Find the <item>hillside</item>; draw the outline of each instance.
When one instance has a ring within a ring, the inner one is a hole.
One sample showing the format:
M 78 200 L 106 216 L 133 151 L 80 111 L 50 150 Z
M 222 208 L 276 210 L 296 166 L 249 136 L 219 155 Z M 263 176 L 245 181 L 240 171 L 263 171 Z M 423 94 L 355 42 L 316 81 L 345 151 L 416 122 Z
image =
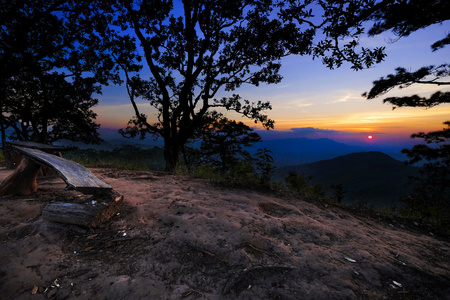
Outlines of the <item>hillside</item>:
M 4 299 L 233 299 L 450 299 L 450 242 L 435 237 L 423 227 L 395 222 L 390 223 L 357 215 L 336 206 L 310 203 L 296 198 L 283 198 L 260 192 L 220 188 L 207 181 L 181 175 L 172 175 L 155 172 L 138 172 L 107 169 L 93 169 L 93 173 L 124 195 L 125 207 L 103 228 L 89 230 L 45 221 L 41 216 L 41 209 L 51 201 L 76 201 L 80 195 L 75 191 L 64 191 L 65 183 L 60 179 L 42 178 L 38 193 L 25 197 L 11 196 L 0 198 L 0 296 Z M 11 172 L 0 167 L 0 182 Z
M 261 143 L 255 144 L 254 148 L 256 149 L 265 147 L 273 152 L 273 156 L 275 160 L 274 164 L 277 166 L 284 166 L 300 164 L 334 158 L 334 157 L 360 151 L 364 151 L 364 148 L 356 146 L 352 146 L 334 141 L 330 139 L 322 138 L 318 139 L 300 138 L 290 138 L 286 139 L 264 140 Z
M 398 204 L 398 199 L 408 191 L 408 177 L 417 174 L 417 168 L 409 166 L 381 152 L 376 151 L 353 153 L 327 160 L 311 163 L 279 168 L 276 171 L 275 179 L 281 180 L 285 178 L 291 171 L 313 177 L 311 182 L 319 184 L 326 188 L 329 194 L 333 194 L 333 185 L 343 184 L 342 185 L 345 192 L 343 202 L 353 204 L 361 202 L 379 207 Z

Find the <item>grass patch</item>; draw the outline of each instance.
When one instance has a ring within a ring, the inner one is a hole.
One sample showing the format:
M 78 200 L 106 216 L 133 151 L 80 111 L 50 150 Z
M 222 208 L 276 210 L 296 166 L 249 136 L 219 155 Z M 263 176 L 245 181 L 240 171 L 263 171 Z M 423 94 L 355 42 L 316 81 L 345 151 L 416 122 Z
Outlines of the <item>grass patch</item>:
M 163 151 L 160 147 L 155 147 L 152 149 L 144 149 L 133 146 L 122 146 L 121 148 L 116 148 L 112 151 L 106 151 L 102 150 L 98 151 L 93 149 L 75 149 L 63 155 L 66 158 L 75 161 L 87 167 L 112 168 L 127 170 L 141 171 L 144 170 L 163 170 L 165 165 L 163 157 Z

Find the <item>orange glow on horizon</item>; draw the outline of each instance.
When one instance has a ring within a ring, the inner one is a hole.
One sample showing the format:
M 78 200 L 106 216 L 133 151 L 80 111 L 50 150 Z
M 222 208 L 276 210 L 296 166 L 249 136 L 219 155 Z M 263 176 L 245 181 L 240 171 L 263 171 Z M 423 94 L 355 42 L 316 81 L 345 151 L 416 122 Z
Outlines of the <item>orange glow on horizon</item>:
M 445 127 L 442 122 L 450 119 L 450 106 L 444 106 L 427 110 L 416 108 L 404 108 L 393 110 L 389 109 L 377 111 L 334 114 L 323 112 L 321 115 L 317 114 L 286 118 L 281 115 L 273 115 L 269 112 L 269 117 L 275 120 L 275 131 L 288 132 L 292 129 L 301 128 L 313 128 L 325 130 L 329 130 L 352 134 L 389 134 L 391 138 L 402 137 L 408 137 L 413 133 L 440 130 Z M 126 104 L 124 105 L 98 106 L 93 109 L 98 115 L 96 122 L 101 124 L 101 128 L 117 129 L 126 127 L 128 122 L 132 117 L 134 112 L 131 105 Z M 230 119 L 243 122 L 259 131 L 264 129 L 261 124 L 255 124 L 253 121 L 231 112 L 229 112 L 224 115 Z M 142 112 L 148 115 L 150 119 L 154 117 L 154 113 L 148 109 L 148 105 L 140 105 Z
M 399 135 L 409 135 L 416 132 L 422 131 L 426 132 L 440 130 L 445 127 L 442 123 L 450 119 L 450 107 L 443 107 L 441 108 L 434 108 L 434 111 L 417 108 L 412 108 L 400 110 L 365 113 L 342 115 L 337 118 L 325 117 L 315 120 L 312 117 L 304 120 L 284 120 L 276 121 L 275 126 L 275 130 L 282 131 L 288 131 L 293 128 L 300 128 L 309 127 L 334 130 L 355 133 L 371 133 L 375 132 Z

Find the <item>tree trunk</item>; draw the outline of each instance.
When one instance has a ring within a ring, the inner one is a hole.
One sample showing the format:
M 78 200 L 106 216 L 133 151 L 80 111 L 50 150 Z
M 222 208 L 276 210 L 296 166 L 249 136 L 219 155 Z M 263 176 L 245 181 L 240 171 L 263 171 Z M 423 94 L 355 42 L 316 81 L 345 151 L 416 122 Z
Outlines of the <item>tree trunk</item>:
M 1 106 L 0 107 L 0 125 L 1 143 L 1 150 L 3 150 L 5 149 L 6 137 L 6 131 L 4 122 L 3 117 L 3 112 Z
M 2 182 L 0 185 L 0 197 L 4 195 L 10 194 L 23 195 L 29 195 L 37 191 L 38 187 L 37 181 L 37 177 L 40 169 L 40 165 L 31 160 L 32 159 L 25 158 L 24 157 L 13 173 L 4 180 Z
M 1 145 L 1 150 L 4 150 L 6 141 L 6 136 L 5 136 L 6 134 L 5 127 L 3 122 L 1 122 L 0 135 L 1 133 L 1 141 L 2 147 Z
M 176 169 L 178 165 L 179 162 L 180 148 L 178 147 L 176 142 L 172 141 L 168 138 L 165 138 L 164 151 L 165 165 L 166 163 L 165 170 L 165 171 L 173 173 Z

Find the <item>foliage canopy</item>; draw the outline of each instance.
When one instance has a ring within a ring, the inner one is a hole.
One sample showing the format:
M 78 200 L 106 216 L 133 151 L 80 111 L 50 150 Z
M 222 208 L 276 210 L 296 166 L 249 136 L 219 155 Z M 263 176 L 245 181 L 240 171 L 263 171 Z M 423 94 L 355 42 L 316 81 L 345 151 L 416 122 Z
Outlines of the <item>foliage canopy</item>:
M 416 145 L 409 149 L 401 150 L 410 158 L 409 163 L 415 163 L 425 160 L 426 162 L 422 168 L 420 177 L 413 178 L 416 190 L 413 195 L 404 199 L 405 209 L 409 209 L 420 218 L 446 228 L 450 229 L 450 204 L 448 200 L 450 183 L 450 175 L 448 171 L 450 167 L 450 149 L 449 145 L 450 137 L 450 121 L 445 121 L 446 128 L 436 131 L 415 133 L 410 137 L 423 139 L 425 143 Z M 405 37 L 418 30 L 450 20 L 450 5 L 449 1 L 432 0 L 428 1 L 422 0 L 403 0 L 399 1 L 380 1 L 379 7 L 365 16 L 366 19 L 376 21 L 368 33 L 372 35 L 391 30 L 400 37 Z M 362 94 L 370 99 L 384 95 L 395 87 L 404 88 L 416 84 L 440 86 L 444 87 L 450 85 L 450 64 L 444 62 L 439 66 L 431 65 L 425 66 L 415 71 L 409 71 L 403 67 L 399 67 L 395 70 L 395 74 L 390 74 L 373 82 L 373 86 L 370 91 Z M 430 108 L 443 104 L 450 103 L 450 92 L 444 91 L 438 91 L 427 97 L 416 95 L 397 97 L 386 97 L 383 102 L 392 104 L 394 109 L 398 107 L 415 107 Z M 440 51 L 450 44 L 450 32 L 442 38 L 431 45 L 432 51 Z
M 372 49 L 359 47 L 358 37 L 363 31 L 362 23 L 351 17 L 361 11 L 364 5 L 372 5 L 374 1 L 353 1 L 347 4 L 340 1 L 282 1 L 276 0 L 256 1 L 250 0 L 228 1 L 198 0 L 170 1 L 123 1 L 116 2 L 117 7 L 115 25 L 127 30 L 128 40 L 136 42 L 128 48 L 142 54 L 150 72 L 150 79 L 144 79 L 138 74 L 134 73 L 128 60 L 123 58 L 124 53 L 117 53 L 116 57 L 126 74 L 128 93 L 136 114 L 122 134 L 133 137 L 139 135 L 142 139 L 148 133 L 163 137 L 167 170 L 173 170 L 178 162 L 178 157 L 183 146 L 203 124 L 206 114 L 220 110 L 234 111 L 261 124 L 264 128 L 271 129 L 275 124 L 264 112 L 272 107 L 269 102 L 258 101 L 252 102 L 235 94 L 220 96 L 224 92 L 231 92 L 246 84 L 254 85 L 279 83 L 283 77 L 279 74 L 282 58 L 289 55 L 310 55 L 315 58 L 322 58 L 325 65 L 330 68 L 340 67 L 346 61 L 356 70 L 371 66 L 384 58 L 383 47 Z M 136 101 L 140 98 L 146 100 L 157 110 L 156 121 L 141 113 Z M 356 31 L 350 31 L 345 25 L 349 21 L 353 22 Z
M 376 21 L 374 26 L 369 30 L 369 34 L 377 34 L 390 29 L 400 37 L 404 37 L 418 30 L 432 25 L 441 23 L 450 19 L 450 2 L 435 0 L 431 1 L 415 0 L 408 1 L 380 1 L 383 5 L 366 18 Z M 409 71 L 403 67 L 397 67 L 395 74 L 390 74 L 375 81 L 370 91 L 363 94 L 370 100 L 383 95 L 396 87 L 405 88 L 415 84 L 446 86 L 450 85 L 448 79 L 450 75 L 450 64 L 444 63 L 438 66 L 431 65 L 425 66 L 415 71 Z M 429 160 L 438 159 L 448 160 L 448 153 L 440 147 L 431 146 L 432 143 L 441 143 L 448 140 L 448 128 L 441 131 L 435 131 L 427 134 L 423 132 L 411 135 L 415 138 L 423 138 L 427 144 L 415 146 L 410 150 L 403 150 L 411 159 L 412 163 L 425 159 Z M 431 108 L 441 104 L 450 103 L 450 92 L 437 91 L 428 97 L 415 95 L 400 97 L 386 97 L 383 102 L 392 104 L 394 109 L 398 107 L 416 107 Z M 450 43 L 450 33 L 446 36 L 431 45 L 433 51 L 440 50 Z M 448 121 L 443 124 L 449 125 Z
M 14 1 L 2 1 L 0 5 L 0 16 L 2 23 L 0 30 L 0 67 L 2 71 L 0 75 L 0 115 L 2 140 L 4 142 L 7 127 L 12 127 L 13 133 L 9 138 L 19 140 L 30 140 L 47 143 L 62 139 L 78 140 L 86 142 L 95 142 L 99 140 L 97 130 L 99 125 L 94 122 L 96 115 L 91 109 L 99 101 L 92 96 L 101 91 L 101 86 L 111 80 L 119 82 L 118 74 L 112 73 L 113 65 L 105 50 L 105 41 L 96 32 L 101 30 L 103 23 L 101 19 L 91 23 L 84 21 L 80 16 L 89 15 L 90 8 L 87 3 L 77 3 L 70 1 Z

